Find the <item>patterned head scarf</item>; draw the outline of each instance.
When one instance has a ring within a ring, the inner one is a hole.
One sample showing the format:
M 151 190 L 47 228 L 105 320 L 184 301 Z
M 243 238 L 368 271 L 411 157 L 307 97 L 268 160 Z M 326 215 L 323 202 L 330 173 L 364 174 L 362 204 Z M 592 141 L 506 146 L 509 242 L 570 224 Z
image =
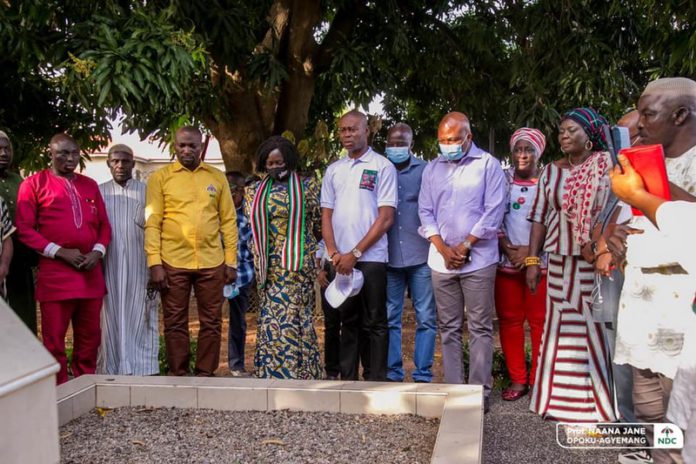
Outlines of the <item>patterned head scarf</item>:
M 602 151 L 607 150 L 607 144 L 602 130 L 602 126 L 608 124 L 607 120 L 595 110 L 588 107 L 576 108 L 567 112 L 562 116 L 561 121 L 571 119 L 580 125 L 588 136 L 593 146 L 593 151 Z
M 516 143 L 521 140 L 529 142 L 535 149 L 536 158 L 539 158 L 543 152 L 546 144 L 545 137 L 542 132 L 537 129 L 531 128 L 523 127 L 516 130 L 512 135 L 510 139 L 510 151 L 512 152 Z

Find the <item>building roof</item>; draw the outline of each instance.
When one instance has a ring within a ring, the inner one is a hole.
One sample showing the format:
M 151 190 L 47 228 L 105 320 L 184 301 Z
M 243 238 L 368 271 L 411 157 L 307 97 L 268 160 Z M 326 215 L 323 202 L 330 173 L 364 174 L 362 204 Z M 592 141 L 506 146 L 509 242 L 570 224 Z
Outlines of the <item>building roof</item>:
M 147 138 L 142 141 L 137 133 L 130 133 L 122 134 L 120 125 L 114 124 L 115 128 L 110 131 L 111 135 L 111 140 L 107 147 L 101 150 L 91 153 L 90 156 L 95 158 L 106 157 L 110 147 L 116 144 L 123 144 L 127 145 L 133 150 L 135 158 L 139 161 L 146 163 L 157 161 L 169 161 L 171 158 L 169 144 L 163 145 L 158 141 Z M 205 160 L 208 162 L 222 162 L 222 156 L 219 143 L 212 135 L 206 151 Z

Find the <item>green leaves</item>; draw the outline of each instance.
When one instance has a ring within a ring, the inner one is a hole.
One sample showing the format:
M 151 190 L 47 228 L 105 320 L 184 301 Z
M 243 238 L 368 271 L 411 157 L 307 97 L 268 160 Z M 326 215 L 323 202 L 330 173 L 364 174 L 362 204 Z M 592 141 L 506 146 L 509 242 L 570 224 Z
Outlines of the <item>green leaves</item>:
M 288 79 L 288 73 L 285 67 L 271 52 L 266 50 L 253 53 L 249 59 L 246 70 L 250 80 L 259 83 L 260 87 L 264 88 L 267 92 L 278 91 L 283 82 Z
M 533 1 L 465 0 L 329 0 L 318 3 L 295 1 L 288 17 L 273 16 L 283 10 L 273 1 L 209 0 L 201 3 L 184 0 L 25 0 L 0 3 L 0 67 L 7 77 L 0 89 L 0 127 L 13 133 L 20 165 L 32 168 L 44 164 L 43 147 L 54 131 L 70 130 L 87 150 L 106 143 L 110 120 L 123 115 L 123 128 L 163 139 L 183 120 L 207 126 L 228 147 L 235 147 L 239 156 L 250 157 L 263 137 L 290 129 L 295 133 L 308 169 L 317 169 L 338 151 L 333 126 L 336 114 L 347 107 L 366 105 L 381 95 L 385 122 L 376 142 L 393 121 L 406 121 L 415 129 L 417 151 L 428 157 L 436 152 L 435 135 L 439 118 L 455 109 L 470 114 L 476 141 L 487 148 L 491 141 L 498 155 L 507 155 L 507 136 L 519 125 L 537 126 L 548 136 L 548 157 L 556 156 L 555 137 L 559 113 L 575 106 L 593 106 L 615 121 L 635 101 L 647 81 L 663 75 L 696 75 L 696 4 L 686 0 L 537 0 Z M 303 36 L 294 29 L 305 27 L 314 33 Z

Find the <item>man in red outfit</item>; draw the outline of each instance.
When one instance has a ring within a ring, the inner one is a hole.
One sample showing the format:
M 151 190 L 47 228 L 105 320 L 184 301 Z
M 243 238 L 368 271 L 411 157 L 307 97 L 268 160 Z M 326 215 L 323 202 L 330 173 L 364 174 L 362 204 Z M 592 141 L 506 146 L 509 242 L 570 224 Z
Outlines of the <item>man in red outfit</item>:
M 51 167 L 25 179 L 19 188 L 15 220 L 20 240 L 40 255 L 36 289 L 36 298 L 40 304 L 43 343 L 61 365 L 56 382 L 60 384 L 68 381 L 65 336 L 71 320 L 73 328 L 72 372 L 75 377 L 95 372 L 97 353 L 101 339 L 100 312 L 106 289 L 100 262 L 110 241 L 111 231 L 105 207 L 96 181 L 74 172 L 80 160 L 80 149 L 75 140 L 66 134 L 56 134 L 50 142 Z

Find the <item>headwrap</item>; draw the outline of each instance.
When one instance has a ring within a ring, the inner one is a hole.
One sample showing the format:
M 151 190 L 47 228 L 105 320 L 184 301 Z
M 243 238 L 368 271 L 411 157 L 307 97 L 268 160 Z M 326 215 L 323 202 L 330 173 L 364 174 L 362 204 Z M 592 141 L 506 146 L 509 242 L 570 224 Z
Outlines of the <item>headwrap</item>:
M 304 242 L 305 236 L 305 193 L 301 178 L 296 172 L 291 172 L 288 181 L 288 218 L 287 233 L 281 253 L 281 268 L 297 272 L 303 267 L 305 252 Z M 269 258 L 269 210 L 268 206 L 271 188 L 274 182 L 272 176 L 267 176 L 259 185 L 253 199 L 251 210 L 251 224 L 253 241 L 258 261 L 258 267 L 256 276 L 258 287 L 264 289 L 266 284 Z
M 516 130 L 512 135 L 510 139 L 510 151 L 512 152 L 516 143 L 521 140 L 528 141 L 535 148 L 537 157 L 540 157 L 544 150 L 546 143 L 544 134 L 537 129 L 531 128 L 523 127 Z
M 607 144 L 601 127 L 608 124 L 607 120 L 595 110 L 588 107 L 583 108 L 576 108 L 567 112 L 562 116 L 561 121 L 570 119 L 581 125 L 587 135 L 593 146 L 593 151 L 602 151 L 607 150 Z
M 0 130 L 0 138 L 3 138 L 8 140 L 9 141 L 10 139 L 8 135 L 3 131 Z

